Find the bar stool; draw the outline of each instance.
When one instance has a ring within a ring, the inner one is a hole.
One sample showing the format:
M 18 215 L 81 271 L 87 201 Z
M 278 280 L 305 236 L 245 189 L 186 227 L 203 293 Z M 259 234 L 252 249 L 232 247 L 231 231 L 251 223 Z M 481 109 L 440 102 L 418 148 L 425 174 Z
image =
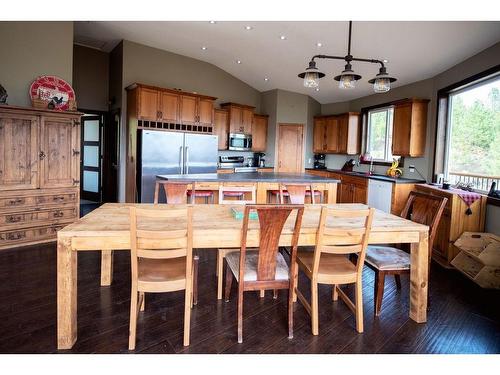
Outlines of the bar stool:
M 187 195 L 191 198 L 191 202 L 195 203 L 197 197 L 205 198 L 205 204 L 214 203 L 214 195 L 212 191 L 208 190 L 196 190 L 194 200 L 193 199 L 192 194 L 192 190 L 187 190 Z
M 313 186 L 308 184 L 300 184 L 289 184 L 289 186 L 306 186 L 304 193 L 300 192 L 299 196 L 303 194 L 302 203 L 296 203 L 299 204 L 304 204 L 305 200 L 305 197 L 309 197 L 312 204 L 319 203 L 323 203 L 323 195 L 322 191 L 317 190 L 313 189 Z M 285 185 L 285 187 L 279 190 L 273 190 L 269 191 L 270 201 L 274 199 L 274 203 L 278 203 L 285 204 L 285 199 L 283 198 L 288 198 L 289 201 L 292 202 L 289 192 Z M 311 195 L 311 191 L 314 191 L 314 196 Z M 319 198 L 319 202 L 315 201 Z M 293 201 L 297 200 L 294 197 Z

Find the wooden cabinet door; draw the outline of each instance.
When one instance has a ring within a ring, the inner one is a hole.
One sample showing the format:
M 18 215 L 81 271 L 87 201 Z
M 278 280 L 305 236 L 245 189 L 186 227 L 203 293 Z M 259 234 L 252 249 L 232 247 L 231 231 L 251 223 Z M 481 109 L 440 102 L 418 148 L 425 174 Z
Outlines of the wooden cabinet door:
M 351 184 L 342 182 L 339 186 L 339 192 L 338 196 L 339 200 L 339 203 L 353 203 L 353 185 Z
M 251 134 L 252 132 L 253 111 L 253 110 L 245 108 L 243 108 L 242 111 L 241 119 L 242 123 L 241 125 L 243 128 L 243 133 L 247 134 Z
M 326 144 L 325 124 L 326 120 L 323 118 L 316 118 L 315 120 L 314 118 L 313 139 L 313 152 L 317 153 L 321 153 L 325 152 L 326 148 Z
M 252 151 L 258 152 L 262 152 L 266 151 L 267 143 L 267 130 L 268 120 L 267 116 L 254 116 L 252 127 Z
M 213 101 L 209 99 L 206 99 L 200 98 L 198 102 L 198 121 L 201 125 L 208 126 L 212 126 L 213 122 L 213 112 L 214 110 L 213 105 Z
M 227 150 L 228 146 L 228 112 L 223 110 L 216 109 L 214 112 L 214 132 L 218 137 L 218 150 Z
M 326 126 L 326 148 L 325 153 L 337 153 L 339 148 L 338 139 L 338 120 L 336 116 L 332 117 L 334 116 L 326 118 L 325 128 Z
M 161 92 L 160 95 L 160 106 L 159 104 L 160 117 L 162 121 L 172 123 L 178 123 L 179 119 L 179 106 L 180 108 L 179 99 L 179 95 L 177 94 L 166 92 Z
M 353 185 L 352 199 L 352 203 L 359 203 L 366 204 L 367 202 L 367 188 L 356 185 Z
M 409 156 L 410 154 L 411 123 L 412 111 L 412 103 L 406 103 L 404 104 L 396 105 L 394 108 L 393 127 L 392 150 L 392 155 L 405 156 Z
M 343 154 L 347 154 L 348 141 L 349 135 L 349 116 L 350 115 L 346 114 L 345 115 L 341 115 L 337 117 L 338 136 L 337 151 L 339 153 Z
M 194 125 L 197 121 L 197 98 L 193 96 L 181 95 L 180 98 L 180 120 L 181 124 L 187 124 Z
M 450 209 L 445 209 L 441 217 L 438 227 L 433 245 L 433 257 L 437 258 L 449 262 L 448 255 L 450 243 L 450 236 L 451 220 Z
M 39 121 L 37 116 L 25 116 L 5 114 L 0 114 L 0 190 L 32 189 L 38 187 L 38 133 Z
M 242 121 L 242 108 L 238 107 L 231 106 L 229 114 L 230 118 L 230 122 L 229 131 L 231 133 L 243 133 L 244 131 L 244 127 Z
M 157 121 L 159 117 L 159 91 L 142 87 L 139 89 L 138 108 L 138 118 L 142 120 Z
M 42 117 L 40 137 L 41 138 L 40 145 L 40 186 L 43 188 L 64 187 L 77 186 L 79 183 L 79 131 L 80 127 L 75 124 L 75 120 L 66 118 L 52 117 Z

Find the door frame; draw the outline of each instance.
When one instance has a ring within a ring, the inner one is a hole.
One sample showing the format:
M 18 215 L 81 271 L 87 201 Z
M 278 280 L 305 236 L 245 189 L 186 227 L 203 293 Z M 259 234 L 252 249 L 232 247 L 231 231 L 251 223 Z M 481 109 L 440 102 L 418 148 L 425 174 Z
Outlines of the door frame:
M 83 199 L 95 201 L 100 203 L 102 199 L 102 151 L 104 119 L 105 115 L 101 113 L 91 113 L 92 112 L 79 109 L 79 111 L 89 116 L 81 116 L 81 138 L 80 169 L 80 198 Z M 98 157 L 98 167 L 87 167 L 92 171 L 98 172 L 99 179 L 98 182 L 98 192 L 88 192 L 84 191 L 84 164 L 83 166 L 85 141 L 84 138 L 84 124 L 85 120 L 90 118 L 94 120 L 99 119 L 99 142 L 89 142 L 94 146 L 99 146 Z M 98 111 L 91 111 L 96 112 Z
M 274 161 L 275 159 L 275 164 L 274 168 L 275 172 L 278 172 L 279 166 L 279 156 L 280 134 L 280 126 L 294 126 L 302 128 L 302 145 L 301 166 L 301 172 L 299 173 L 304 173 L 305 158 L 306 140 L 306 129 L 305 124 L 301 123 L 277 123 L 276 129 L 275 150 L 275 154 Z

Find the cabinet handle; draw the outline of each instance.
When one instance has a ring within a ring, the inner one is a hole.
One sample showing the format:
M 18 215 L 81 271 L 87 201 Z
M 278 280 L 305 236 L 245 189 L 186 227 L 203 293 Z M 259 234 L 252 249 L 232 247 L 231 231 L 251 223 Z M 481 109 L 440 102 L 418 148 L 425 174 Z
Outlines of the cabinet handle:
M 6 217 L 6 222 L 10 223 L 14 223 L 18 222 L 22 220 L 22 216 L 20 215 L 16 216 L 12 215 Z
M 73 179 L 73 185 L 75 185 L 79 184 L 80 181 L 75 179 Z
M 73 149 L 72 152 L 73 152 L 73 156 L 75 156 L 80 154 L 80 151 L 75 149 Z
M 39 159 L 42 160 L 46 157 L 46 154 L 42 151 L 40 151 L 39 155 Z
M 55 211 L 54 213 L 54 217 L 59 218 L 64 216 L 64 215 L 63 211 Z

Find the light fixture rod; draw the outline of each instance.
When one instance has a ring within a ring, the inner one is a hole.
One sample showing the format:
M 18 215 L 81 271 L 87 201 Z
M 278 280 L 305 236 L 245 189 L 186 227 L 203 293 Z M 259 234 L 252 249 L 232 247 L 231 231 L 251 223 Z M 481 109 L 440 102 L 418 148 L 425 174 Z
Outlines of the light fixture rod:
M 352 21 L 349 21 L 349 25 L 348 42 L 348 54 L 349 56 L 351 55 L 350 51 L 351 53 L 351 41 L 352 25 Z
M 354 61 L 365 62 L 371 63 L 380 64 L 383 69 L 385 66 L 383 62 L 383 61 L 375 59 L 365 59 L 361 58 L 351 57 L 350 61 Z M 317 58 L 320 59 L 334 59 L 347 61 L 345 57 L 328 55 L 314 55 L 311 60 L 312 61 Z

